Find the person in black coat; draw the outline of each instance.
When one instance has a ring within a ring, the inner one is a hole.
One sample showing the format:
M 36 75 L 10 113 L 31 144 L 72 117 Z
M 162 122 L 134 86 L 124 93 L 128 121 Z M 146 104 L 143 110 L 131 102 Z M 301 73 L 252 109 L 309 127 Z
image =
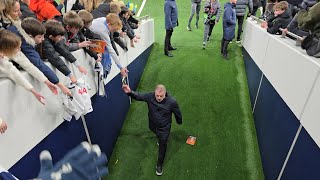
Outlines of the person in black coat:
M 176 100 L 167 93 L 165 86 L 161 85 L 157 85 L 154 92 L 144 93 L 139 93 L 131 90 L 128 85 L 123 85 L 122 87 L 126 94 L 130 96 L 134 99 L 140 101 L 144 101 L 147 103 L 149 112 L 148 111 L 149 121 L 149 129 L 154 133 L 155 133 L 158 139 L 159 149 L 158 160 L 156 168 L 156 174 L 160 176 L 163 172 L 162 168 L 164 160 L 167 147 L 167 143 L 169 136 L 171 128 L 172 118 L 172 112 L 175 116 L 176 121 L 180 126 L 182 123 L 182 115 Z
M 28 17 L 32 17 L 36 19 L 37 19 L 37 18 L 34 12 L 31 11 L 29 7 L 29 3 L 30 1 L 25 0 L 21 0 L 19 1 L 20 5 L 20 10 L 22 15 L 20 17 L 21 21 L 22 20 Z
M 267 29 L 267 33 L 268 32 L 271 34 L 281 33 L 280 28 L 285 29 L 288 25 L 291 22 L 292 18 L 290 11 L 288 8 L 288 2 L 284 1 L 280 1 L 282 2 L 277 3 L 274 8 L 274 17 L 273 19 L 268 21 L 269 22 L 263 22 L 261 25 L 261 27 Z

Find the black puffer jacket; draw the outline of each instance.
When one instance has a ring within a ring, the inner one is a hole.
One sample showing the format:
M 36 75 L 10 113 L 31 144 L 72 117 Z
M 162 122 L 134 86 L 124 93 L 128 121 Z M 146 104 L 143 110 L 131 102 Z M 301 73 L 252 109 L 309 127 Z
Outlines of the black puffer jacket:
M 27 17 L 32 17 L 36 19 L 37 19 L 37 18 L 34 12 L 33 12 L 29 9 L 28 5 L 21 1 L 21 0 L 19 1 L 20 5 L 20 10 L 22 14 L 20 17 L 21 20 L 25 19 Z
M 268 26 L 267 31 L 272 34 L 280 33 L 280 32 L 279 28 L 283 28 L 283 29 L 287 28 L 288 24 L 291 22 L 292 18 L 291 14 L 289 10 L 286 10 L 286 11 L 281 14 L 280 14 L 273 19 L 273 20 L 268 22 Z
M 90 13 L 92 14 L 94 19 L 102 17 L 106 17 L 108 13 L 109 15 L 110 11 L 110 5 L 106 3 L 103 3 L 101 4 L 95 9 Z
M 140 101 L 144 101 L 147 103 L 149 112 L 148 111 L 149 122 L 149 126 L 150 130 L 154 132 L 160 140 L 167 140 L 169 136 L 171 127 L 172 119 L 172 112 L 175 116 L 176 121 L 178 124 L 182 124 L 182 115 L 178 105 L 175 99 L 167 94 L 166 93 L 166 97 L 162 102 L 158 102 L 155 97 L 155 93 L 154 92 L 146 93 L 140 93 L 132 91 L 129 95 L 130 96 L 136 100 Z
M 42 52 L 43 52 L 45 57 L 44 58 L 48 59 L 48 61 L 62 73 L 66 76 L 68 76 L 71 72 L 67 65 L 64 62 L 60 57 L 58 52 L 55 49 L 55 43 L 50 40 L 51 39 L 46 38 L 45 39 L 42 44 Z

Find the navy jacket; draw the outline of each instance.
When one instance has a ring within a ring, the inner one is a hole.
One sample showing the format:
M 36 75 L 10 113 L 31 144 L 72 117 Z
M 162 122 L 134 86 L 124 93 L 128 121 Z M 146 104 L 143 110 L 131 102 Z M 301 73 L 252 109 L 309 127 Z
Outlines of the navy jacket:
M 56 74 L 44 63 L 39 54 L 33 46 L 27 43 L 20 33 L 18 31 L 16 27 L 15 26 L 12 26 L 8 27 L 8 29 L 16 34 L 20 37 L 21 37 L 22 42 L 21 46 L 21 50 L 24 54 L 30 61 L 33 65 L 37 67 L 48 79 L 48 80 L 54 84 L 56 84 L 60 81 L 59 80 Z
M 229 2 L 224 5 L 223 28 L 223 38 L 226 40 L 231 41 L 235 36 L 236 18 L 236 16 L 235 5 L 234 5 Z
M 166 30 L 169 30 L 175 28 L 177 26 L 178 18 L 178 9 L 175 0 L 166 0 L 164 5 L 165 21 L 165 26 Z
M 31 11 L 27 4 L 26 4 L 20 0 L 19 2 L 20 4 L 20 10 L 22 14 L 20 17 L 21 20 L 25 19 L 27 17 L 32 17 L 36 19 L 37 19 L 37 18 L 34 12 Z
M 175 99 L 167 94 L 166 93 L 166 97 L 161 103 L 156 100 L 154 92 L 146 93 L 140 93 L 132 91 L 132 92 L 128 94 L 130 96 L 136 100 L 140 101 L 144 101 L 147 103 L 149 112 L 148 111 L 149 123 L 149 127 L 157 136 L 160 140 L 167 140 L 169 137 L 170 132 L 171 128 L 172 118 L 172 112 L 175 116 L 176 121 L 178 124 L 182 124 L 182 115 L 178 105 Z

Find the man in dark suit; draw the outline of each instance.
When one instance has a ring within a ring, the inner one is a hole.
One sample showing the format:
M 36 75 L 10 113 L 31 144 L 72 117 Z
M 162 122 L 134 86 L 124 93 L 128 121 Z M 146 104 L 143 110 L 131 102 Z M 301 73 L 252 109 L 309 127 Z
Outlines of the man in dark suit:
M 167 143 L 169 136 L 171 128 L 172 118 L 172 112 L 175 116 L 176 121 L 180 126 L 182 123 L 182 115 L 176 100 L 167 93 L 165 86 L 161 85 L 157 85 L 153 92 L 145 93 L 140 93 L 132 91 L 128 85 L 123 85 L 122 87 L 126 94 L 130 96 L 134 99 L 140 101 L 144 101 L 147 103 L 149 112 L 148 111 L 149 121 L 149 129 L 154 133 L 155 133 L 158 139 L 159 150 L 157 166 L 156 167 L 156 175 L 161 176 L 163 172 L 163 164 L 166 152 L 167 147 Z

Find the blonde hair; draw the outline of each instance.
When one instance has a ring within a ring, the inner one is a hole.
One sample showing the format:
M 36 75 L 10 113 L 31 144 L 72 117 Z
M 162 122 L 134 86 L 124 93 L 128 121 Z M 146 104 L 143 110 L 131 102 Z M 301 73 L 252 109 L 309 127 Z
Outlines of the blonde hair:
M 89 12 L 92 12 L 92 10 L 97 8 L 102 2 L 102 0 L 80 0 L 79 3 L 85 7 L 83 8 Z
M 110 13 L 120 14 L 119 13 L 121 12 L 121 8 L 119 3 L 117 2 L 110 2 L 109 6 L 110 4 Z
M 274 10 L 284 10 L 284 11 L 288 9 L 288 2 L 284 1 L 283 1 L 276 3 L 274 6 Z
M 126 7 L 125 3 L 122 1 L 118 1 L 118 5 L 119 4 L 121 8 L 124 7 Z
M 83 22 L 81 18 L 79 16 L 75 11 L 69 11 L 63 15 L 63 22 L 64 24 L 69 26 L 70 27 L 74 27 L 80 29 L 83 27 Z
M 113 13 L 109 13 L 106 17 L 106 19 L 107 23 L 108 23 L 117 31 L 121 29 L 122 27 L 122 22 L 118 16 L 117 14 Z
M 79 16 L 82 20 L 84 24 L 85 25 L 86 25 L 90 24 L 93 20 L 93 15 L 89 12 L 86 10 L 80 10 L 78 13 Z
M 15 34 L 7 30 L 0 30 L 0 52 L 4 53 L 7 57 L 8 56 L 14 55 L 15 50 L 21 46 L 21 38 Z
M 3 11 L 3 14 L 7 16 L 8 15 L 12 12 L 15 4 L 20 2 L 17 0 L 1 0 L 1 11 Z

